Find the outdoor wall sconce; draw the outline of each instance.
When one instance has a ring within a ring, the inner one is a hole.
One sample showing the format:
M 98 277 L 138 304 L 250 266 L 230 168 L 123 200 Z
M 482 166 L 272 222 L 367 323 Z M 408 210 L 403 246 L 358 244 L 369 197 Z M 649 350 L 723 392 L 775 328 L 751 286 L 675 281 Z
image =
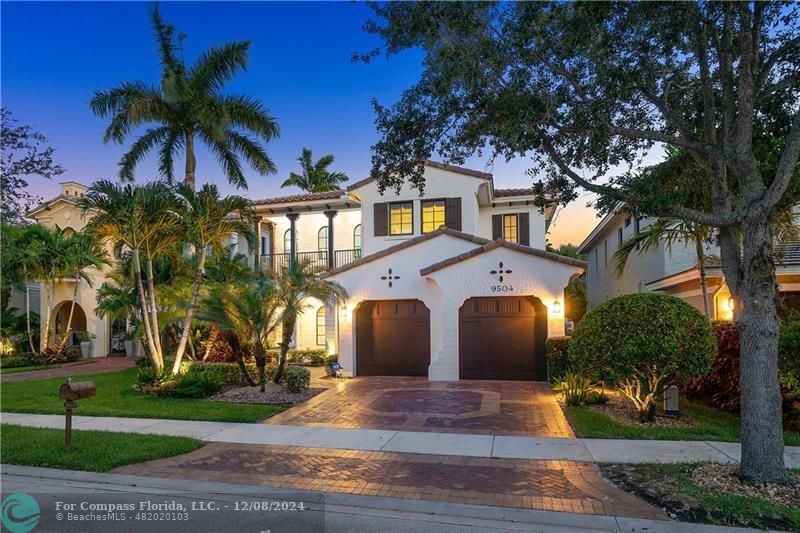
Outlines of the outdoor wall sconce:
M 552 305 L 552 312 L 555 314 L 560 314 L 561 312 L 561 304 L 558 299 L 555 299 Z
M 727 307 L 729 311 L 733 312 L 735 309 L 735 301 L 733 297 L 729 297 L 727 301 Z

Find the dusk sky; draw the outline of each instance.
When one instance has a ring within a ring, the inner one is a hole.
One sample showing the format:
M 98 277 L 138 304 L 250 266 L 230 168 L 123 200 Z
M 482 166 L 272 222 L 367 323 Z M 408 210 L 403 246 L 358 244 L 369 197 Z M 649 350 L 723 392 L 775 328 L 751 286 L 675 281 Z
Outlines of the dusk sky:
M 249 171 L 247 196 L 253 199 L 296 192 L 279 187 L 290 171 L 297 170 L 297 159 L 303 146 L 311 147 L 316 157 L 330 153 L 337 157 L 333 168 L 347 173 L 353 182 L 366 176 L 370 165 L 370 146 L 376 139 L 371 101 L 372 97 L 387 105 L 396 101 L 402 90 L 414 84 L 421 71 L 421 53 L 410 52 L 365 64 L 351 62 L 352 53 L 368 51 L 381 43 L 361 29 L 371 12 L 366 5 L 353 3 L 280 3 L 161 3 L 162 16 L 186 36 L 183 52 L 188 65 L 207 47 L 233 40 L 252 40 L 248 70 L 227 85 L 226 91 L 258 97 L 279 121 L 281 137 L 266 147 L 278 167 L 278 175 L 263 177 Z M 55 181 L 32 179 L 33 191 L 46 198 L 58 194 L 58 181 L 73 180 L 87 184 L 99 178 L 116 178 L 118 159 L 129 145 L 104 144 L 101 139 L 107 122 L 92 115 L 87 105 L 94 91 L 112 87 L 122 80 L 141 80 L 155 85 L 159 77 L 159 67 L 146 3 L 17 3 L 4 1 L 0 5 L 2 21 L 2 102 L 21 123 L 31 125 L 48 137 L 66 173 Z M 580 242 L 597 222 L 594 212 L 584 207 L 589 197 L 585 192 L 580 199 L 560 212 L 549 237 L 550 243 Z M 525 159 L 488 165 L 488 159 L 469 160 L 469 167 L 494 173 L 496 187 L 530 187 Z M 198 155 L 198 182 L 213 181 L 232 191 L 218 170 L 215 160 L 202 147 Z M 137 179 L 144 181 L 156 176 L 153 158 L 137 168 Z

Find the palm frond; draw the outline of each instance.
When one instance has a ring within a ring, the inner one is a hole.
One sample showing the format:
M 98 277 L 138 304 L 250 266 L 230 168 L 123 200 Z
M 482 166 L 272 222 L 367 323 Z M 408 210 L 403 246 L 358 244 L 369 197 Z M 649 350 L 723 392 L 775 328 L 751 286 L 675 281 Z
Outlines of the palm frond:
M 135 168 L 148 153 L 158 144 L 163 142 L 171 131 L 166 127 L 160 127 L 158 128 L 152 128 L 148 130 L 134 142 L 130 149 L 123 155 L 120 161 L 119 178 L 123 181 L 133 181 L 135 177 L 134 172 Z
M 264 147 L 262 146 L 253 139 L 234 130 L 228 130 L 226 139 L 232 150 L 242 156 L 256 171 L 262 175 L 276 174 L 277 168 L 274 162 L 267 153 Z
M 227 43 L 210 49 L 202 53 L 190 70 L 188 76 L 190 86 L 199 93 L 203 93 L 220 90 L 223 84 L 233 78 L 237 72 L 247 68 L 248 56 L 250 41 L 240 41 Z
M 276 120 L 269 112 L 258 100 L 245 96 L 231 95 L 227 95 L 222 98 L 231 125 L 248 131 L 256 135 L 265 141 L 269 141 L 280 136 L 280 129 Z
M 158 165 L 159 173 L 168 183 L 173 183 L 175 179 L 174 171 L 175 155 L 184 145 L 184 132 L 177 128 L 171 128 L 168 134 L 164 140 L 159 151 Z
M 209 147 L 216 158 L 227 178 L 230 183 L 238 188 L 247 188 L 247 183 L 241 165 L 240 159 L 227 143 L 218 141 L 207 131 L 204 129 L 199 132 L 203 140 Z

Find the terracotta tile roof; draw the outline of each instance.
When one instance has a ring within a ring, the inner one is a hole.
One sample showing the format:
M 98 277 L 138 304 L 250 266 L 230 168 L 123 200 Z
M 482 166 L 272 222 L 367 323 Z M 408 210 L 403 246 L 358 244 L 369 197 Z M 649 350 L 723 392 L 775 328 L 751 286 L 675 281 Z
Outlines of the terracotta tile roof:
M 528 196 L 533 195 L 533 189 L 529 188 L 513 188 L 499 189 L 495 188 L 493 191 L 494 198 L 508 197 L 523 196 Z
M 312 193 L 303 193 L 279 197 L 273 197 L 254 200 L 252 203 L 256 205 L 264 205 L 313 201 L 317 200 L 336 199 L 343 197 L 346 193 L 344 190 L 338 189 L 332 191 Z
M 531 255 L 577 267 L 586 268 L 587 264 L 586 262 L 575 259 L 558 254 L 513 243 L 500 239 L 489 242 L 482 246 L 455 256 L 433 264 L 420 270 L 420 275 L 425 276 L 433 272 L 440 270 L 490 251 L 501 247 L 517 251 Z
M 442 235 L 447 235 L 473 242 L 482 245 L 492 242 L 486 239 L 442 226 L 434 231 L 405 241 L 375 253 L 365 256 L 360 259 L 332 270 L 321 275 L 323 278 L 332 276 L 392 254 L 396 252 L 416 245 Z
M 450 165 L 440 162 L 429 160 L 425 160 L 425 166 L 449 171 L 465 175 L 488 180 L 492 180 L 492 174 L 479 171 L 472 169 Z M 351 191 L 362 186 L 374 181 L 377 178 L 369 177 L 358 181 L 348 186 L 346 190 Z

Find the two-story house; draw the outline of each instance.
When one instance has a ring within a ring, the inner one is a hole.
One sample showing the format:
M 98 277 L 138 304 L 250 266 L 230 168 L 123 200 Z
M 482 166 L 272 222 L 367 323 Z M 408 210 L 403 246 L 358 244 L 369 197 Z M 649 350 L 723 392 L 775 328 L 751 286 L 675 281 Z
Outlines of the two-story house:
M 343 304 L 328 308 L 310 298 L 294 333 L 294 344 L 299 349 L 322 348 L 338 356 L 346 375 L 391 375 L 428 376 L 432 379 L 546 379 L 544 343 L 548 335 L 564 335 L 563 290 L 572 275 L 583 271 L 585 263 L 545 251 L 547 229 L 556 209 L 553 205 L 542 211 L 534 205 L 531 189 L 496 189 L 491 174 L 427 161 L 425 195 L 408 186 L 381 194 L 374 179 L 364 179 L 343 190 L 254 200 L 258 247 L 254 253 L 234 235 L 231 241 L 255 269 L 278 272 L 291 261 L 306 261 L 322 276 L 343 285 L 349 296 Z M 76 324 L 97 335 L 93 356 L 102 356 L 119 349 L 124 325 L 94 316 L 96 289 L 102 278 L 93 287 L 80 287 L 78 303 L 86 321 Z M 74 202 L 86 189 L 78 184 L 68 184 L 62 194 L 31 212 L 39 222 L 81 229 L 85 223 Z M 72 297 L 67 285 L 57 288 L 57 309 Z
M 649 291 L 658 291 L 681 298 L 704 313 L 703 294 L 695 244 L 678 242 L 670 248 L 663 244 L 649 249 L 631 253 L 622 273 L 617 274 L 613 256 L 624 242 L 649 226 L 651 219 L 646 218 L 640 219 L 632 218 L 619 208 L 605 216 L 580 245 L 577 252 L 585 255 L 587 264 L 587 303 L 590 308 L 618 295 Z M 704 252 L 706 256 L 706 296 L 710 318 L 717 320 L 732 320 L 736 305 L 726 284 L 722 270 L 717 261 L 709 260 L 719 256 L 718 247 L 712 243 L 704 243 Z M 796 308 L 800 307 L 800 243 L 789 243 L 777 246 L 776 255 L 779 290 L 785 304 Z

